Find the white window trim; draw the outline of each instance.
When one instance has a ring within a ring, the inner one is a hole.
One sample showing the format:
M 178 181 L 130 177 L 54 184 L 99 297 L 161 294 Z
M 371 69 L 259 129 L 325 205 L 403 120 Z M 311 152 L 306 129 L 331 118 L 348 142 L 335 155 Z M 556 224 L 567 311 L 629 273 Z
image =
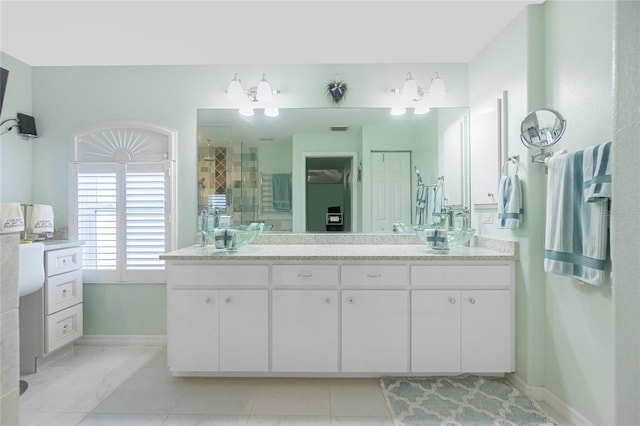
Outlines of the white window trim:
M 166 204 L 169 213 L 165 219 L 165 251 L 175 250 L 177 239 L 177 176 L 176 163 L 177 131 L 144 123 L 133 121 L 112 121 L 97 124 L 76 130 L 72 136 L 72 150 L 73 154 L 69 176 L 69 235 L 71 239 L 78 239 L 78 227 L 77 218 L 78 200 L 77 172 L 79 163 L 108 163 L 115 164 L 148 162 L 165 164 Z M 84 282 L 103 283 L 128 282 L 151 283 L 166 282 L 166 270 L 126 270 L 123 264 L 116 271 L 94 270 L 83 270 Z

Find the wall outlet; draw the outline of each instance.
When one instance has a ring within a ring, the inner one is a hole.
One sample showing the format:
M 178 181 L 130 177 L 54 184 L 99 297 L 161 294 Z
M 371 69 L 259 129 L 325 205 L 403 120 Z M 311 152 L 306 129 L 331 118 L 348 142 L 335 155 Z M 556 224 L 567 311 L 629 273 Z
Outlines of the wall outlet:
M 493 214 L 491 213 L 484 213 L 482 216 L 482 223 L 485 224 L 492 224 L 493 222 Z

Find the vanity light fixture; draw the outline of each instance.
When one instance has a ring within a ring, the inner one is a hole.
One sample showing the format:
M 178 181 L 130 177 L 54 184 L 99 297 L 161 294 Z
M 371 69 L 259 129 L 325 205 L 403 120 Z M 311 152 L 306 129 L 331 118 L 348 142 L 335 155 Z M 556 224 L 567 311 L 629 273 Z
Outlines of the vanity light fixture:
M 437 72 L 432 75 L 430 82 L 429 89 L 425 89 L 420 86 L 409 71 L 406 77 L 402 89 L 392 89 L 391 92 L 400 96 L 395 98 L 395 104 L 400 99 L 410 106 L 415 103 L 414 113 L 419 115 L 427 113 L 430 109 L 427 103 L 429 101 L 440 100 L 446 96 L 446 87 L 444 81 Z M 394 105 L 394 106 L 391 113 L 394 115 L 399 115 L 403 114 L 402 110 L 407 108 Z
M 275 95 L 281 92 L 274 90 L 266 78 L 266 74 L 263 73 L 262 79 L 258 82 L 257 86 L 253 86 L 246 91 L 242 88 L 242 84 L 236 73 L 230 82 L 227 89 L 227 99 L 237 104 L 241 104 L 239 111 L 242 116 L 253 116 L 253 107 L 252 103 L 260 107 L 264 107 L 264 112 L 266 116 L 275 117 L 279 115 L 279 111 L 275 103 Z M 250 105 L 244 105 L 248 101 Z

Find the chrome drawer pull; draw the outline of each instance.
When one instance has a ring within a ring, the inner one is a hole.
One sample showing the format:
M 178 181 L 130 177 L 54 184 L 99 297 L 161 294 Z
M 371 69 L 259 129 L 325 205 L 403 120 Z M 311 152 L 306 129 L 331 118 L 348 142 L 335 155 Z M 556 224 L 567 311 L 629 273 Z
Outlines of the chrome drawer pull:
M 298 277 L 303 278 L 309 278 L 313 276 L 313 274 L 311 273 L 298 273 Z
M 370 278 L 379 278 L 383 275 L 379 273 L 377 274 L 373 274 L 367 273 L 367 277 Z

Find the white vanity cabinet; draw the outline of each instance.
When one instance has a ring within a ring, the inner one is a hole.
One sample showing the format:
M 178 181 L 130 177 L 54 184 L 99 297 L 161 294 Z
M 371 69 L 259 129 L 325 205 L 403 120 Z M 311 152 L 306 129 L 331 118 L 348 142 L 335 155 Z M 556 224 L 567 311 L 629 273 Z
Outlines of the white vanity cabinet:
M 167 301 L 169 366 L 174 375 L 340 376 L 454 374 L 462 372 L 477 373 L 501 373 L 514 371 L 514 280 L 515 260 L 443 260 L 439 257 L 427 260 L 399 259 L 392 254 L 381 260 L 317 259 L 302 253 L 282 259 L 216 260 L 168 260 L 167 265 L 168 276 Z
M 411 306 L 411 371 L 452 373 L 463 372 L 480 373 L 507 372 L 515 369 L 514 350 L 515 337 L 514 322 L 514 266 L 512 262 L 498 262 L 491 264 L 414 265 L 411 270 L 412 283 Z
M 302 263 L 300 264 L 273 264 L 272 272 L 272 370 L 279 372 L 338 372 L 339 318 L 339 300 L 338 296 L 339 278 L 339 266 L 334 264 Z
M 404 290 L 343 290 L 342 295 L 342 371 L 347 372 L 390 372 L 403 373 L 408 371 L 408 292 Z
M 172 371 L 186 372 L 263 372 L 268 370 L 269 326 L 269 294 L 267 288 L 269 271 L 266 265 L 215 265 L 200 262 L 192 263 L 187 262 L 172 265 L 168 269 L 167 324 L 169 366 Z
M 342 303 L 342 371 L 347 372 L 408 372 L 408 343 L 409 317 L 408 266 L 404 264 L 349 264 L 341 266 Z
M 272 361 L 273 371 L 288 372 L 333 372 L 338 371 L 338 290 L 273 290 L 272 299 L 273 322 L 272 327 Z

